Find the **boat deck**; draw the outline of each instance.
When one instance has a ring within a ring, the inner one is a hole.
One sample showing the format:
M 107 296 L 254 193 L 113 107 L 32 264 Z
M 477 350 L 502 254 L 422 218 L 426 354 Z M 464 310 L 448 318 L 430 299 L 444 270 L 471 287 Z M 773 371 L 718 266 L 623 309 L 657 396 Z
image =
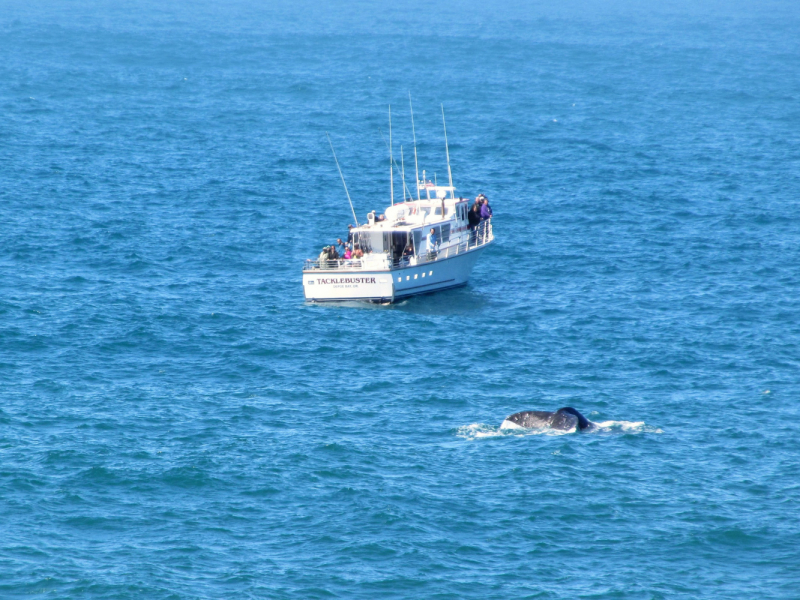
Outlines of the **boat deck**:
M 481 222 L 474 230 L 465 232 L 457 239 L 433 252 L 425 252 L 418 255 L 396 259 L 390 259 L 387 254 L 367 255 L 362 259 L 316 260 L 305 260 L 303 269 L 303 273 L 326 271 L 347 272 L 372 271 L 393 271 L 448 259 L 483 247 L 494 241 L 491 219 Z

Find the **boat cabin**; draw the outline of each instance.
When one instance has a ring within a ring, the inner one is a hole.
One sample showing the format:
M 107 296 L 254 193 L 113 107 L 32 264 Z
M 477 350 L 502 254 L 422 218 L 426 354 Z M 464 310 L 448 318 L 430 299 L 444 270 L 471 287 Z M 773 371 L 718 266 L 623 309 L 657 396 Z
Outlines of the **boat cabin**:
M 369 213 L 367 223 L 353 230 L 353 241 L 367 254 L 386 253 L 391 261 L 396 261 L 402 258 L 409 244 L 414 256 L 434 252 L 448 246 L 455 234 L 466 231 L 467 223 L 468 199 L 455 197 L 455 188 L 447 186 L 434 186 L 430 184 L 426 189 L 425 197 L 420 200 L 410 200 L 390 206 L 385 211 L 382 219 L 373 212 Z M 435 247 L 429 243 L 430 229 L 435 231 Z

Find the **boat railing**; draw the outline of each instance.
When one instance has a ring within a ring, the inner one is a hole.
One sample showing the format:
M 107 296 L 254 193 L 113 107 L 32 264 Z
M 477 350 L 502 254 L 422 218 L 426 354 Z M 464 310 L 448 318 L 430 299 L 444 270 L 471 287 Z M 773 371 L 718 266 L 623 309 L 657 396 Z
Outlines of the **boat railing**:
M 417 265 L 445 259 L 470 251 L 487 244 L 494 239 L 491 219 L 484 220 L 474 229 L 469 231 L 465 239 L 458 244 L 454 244 L 431 252 L 417 255 L 415 264 Z M 336 260 L 305 260 L 304 265 L 304 271 L 313 270 L 360 269 L 367 268 L 363 261 L 356 259 L 338 259 Z M 407 257 L 392 260 L 390 268 L 395 269 L 411 266 L 412 261 Z
M 321 269 L 325 270 L 336 269 L 361 269 L 363 266 L 363 261 L 356 259 L 319 260 L 312 260 L 308 259 L 304 261 L 304 270 Z

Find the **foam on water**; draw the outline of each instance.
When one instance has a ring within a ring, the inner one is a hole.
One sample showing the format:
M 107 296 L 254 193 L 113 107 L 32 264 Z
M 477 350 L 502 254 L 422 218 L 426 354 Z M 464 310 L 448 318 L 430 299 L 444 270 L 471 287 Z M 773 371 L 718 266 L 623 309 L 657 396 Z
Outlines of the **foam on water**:
M 661 429 L 656 427 L 648 426 L 642 421 L 630 421 L 609 420 L 592 423 L 597 427 L 596 432 L 603 432 L 640 433 L 664 433 Z
M 556 430 L 548 428 L 524 428 L 505 420 L 500 426 L 495 426 L 479 423 L 462 426 L 456 429 L 455 435 L 465 439 L 477 439 L 510 436 L 546 435 L 559 436 L 579 433 L 574 429 L 570 431 Z M 637 422 L 627 421 L 610 421 L 593 422 L 597 429 L 580 432 L 580 435 L 619 433 L 629 434 L 634 433 L 664 433 L 661 429 L 647 425 L 642 421 Z

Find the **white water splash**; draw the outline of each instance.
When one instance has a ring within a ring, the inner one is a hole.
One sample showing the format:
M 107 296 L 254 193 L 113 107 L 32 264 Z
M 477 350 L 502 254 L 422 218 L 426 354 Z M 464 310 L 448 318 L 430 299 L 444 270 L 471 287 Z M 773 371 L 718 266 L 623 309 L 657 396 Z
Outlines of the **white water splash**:
M 456 435 L 464 439 L 475 439 L 499 437 L 519 437 L 533 435 L 542 435 L 557 436 L 573 434 L 576 430 L 563 431 L 546 428 L 536 429 L 530 429 L 517 426 L 497 426 L 480 423 L 475 423 L 457 428 Z M 646 425 L 644 421 L 610 421 L 594 422 L 596 429 L 582 432 L 582 435 L 618 433 L 622 434 L 641 433 L 664 433 L 661 429 Z
M 594 422 L 597 428 L 596 432 L 609 432 L 632 433 L 655 433 L 662 434 L 663 430 L 651 426 L 647 426 L 644 421 L 624 421 L 608 420 L 610 421 Z
M 546 428 L 538 429 L 531 429 L 519 427 L 502 427 L 478 423 L 473 424 L 460 427 L 456 430 L 456 435 L 465 439 L 476 439 L 494 437 L 519 437 L 531 435 L 563 435 L 573 433 L 572 431 L 559 431 Z

